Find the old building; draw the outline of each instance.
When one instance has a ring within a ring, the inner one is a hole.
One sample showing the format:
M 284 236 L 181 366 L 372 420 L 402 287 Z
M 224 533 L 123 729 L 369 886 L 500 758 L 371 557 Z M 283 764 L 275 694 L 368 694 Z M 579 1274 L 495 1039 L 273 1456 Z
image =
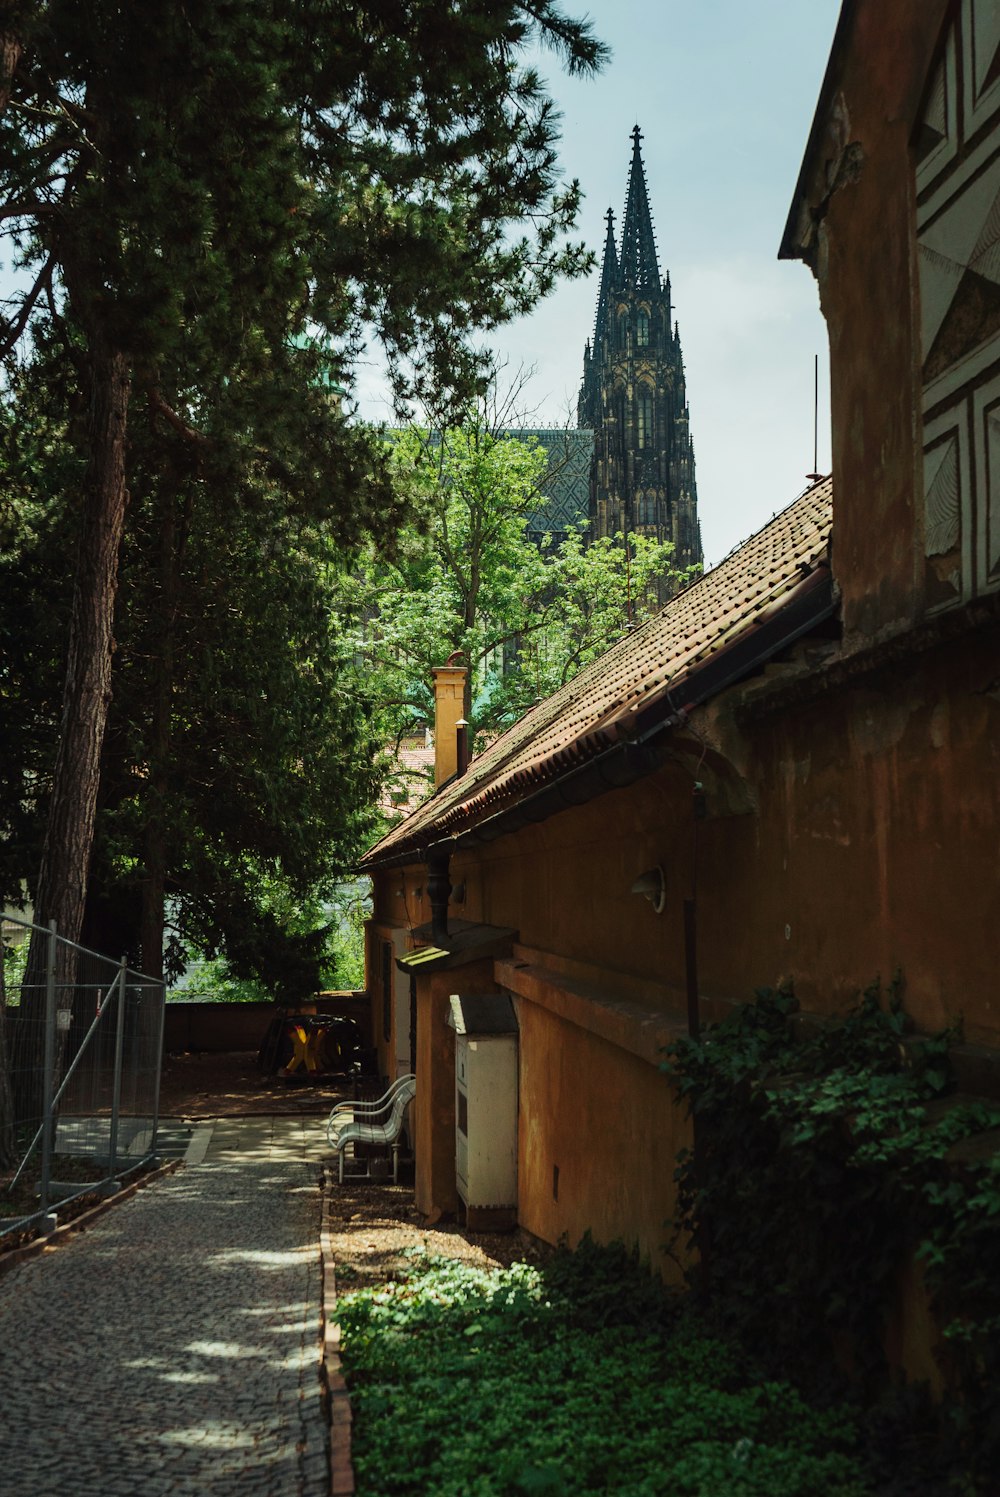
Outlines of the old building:
M 752 539 L 496 741 L 462 774 L 447 774 L 434 795 L 367 855 L 376 890 L 369 959 L 385 1072 L 416 1060 L 416 1198 L 421 1211 L 457 1210 L 454 1033 L 448 1022 L 451 995 L 510 994 L 519 1034 L 516 1155 L 518 1221 L 542 1238 L 622 1237 L 659 1259 L 672 1199 L 674 1158 L 688 1127 L 659 1069 L 662 1046 L 695 1014 L 707 1020 L 762 985 L 789 980 L 808 1014 L 842 1014 L 871 980 L 901 974 L 906 1010 L 923 1033 L 961 1023 L 965 1041 L 952 1052 L 976 1091 L 995 1089 L 1000 1053 L 1000 868 L 1000 525 L 997 496 L 1000 467 L 1000 6 L 980 0 L 846 0 L 780 252 L 812 267 L 830 332 L 834 468 Z M 629 294 L 619 304 L 638 317 L 642 299 Z

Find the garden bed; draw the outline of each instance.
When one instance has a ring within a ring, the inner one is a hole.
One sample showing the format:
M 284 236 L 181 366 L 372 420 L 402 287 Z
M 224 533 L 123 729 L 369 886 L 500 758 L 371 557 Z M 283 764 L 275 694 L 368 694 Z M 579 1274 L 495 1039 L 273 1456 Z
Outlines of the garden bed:
M 945 1487 L 895 1487 L 881 1478 L 892 1467 L 858 1407 L 810 1405 L 788 1382 L 762 1379 L 754 1361 L 701 1322 L 690 1301 L 670 1294 L 622 1251 L 585 1245 L 575 1253 L 550 1253 L 543 1262 L 503 1265 L 431 1253 L 416 1245 L 400 1248 L 402 1266 L 388 1279 L 371 1275 L 364 1287 L 347 1290 L 338 1271 L 340 1345 L 353 1413 L 354 1476 L 358 1497 L 611 1497 L 815 1497 L 873 1497 L 874 1493 L 934 1491 Z

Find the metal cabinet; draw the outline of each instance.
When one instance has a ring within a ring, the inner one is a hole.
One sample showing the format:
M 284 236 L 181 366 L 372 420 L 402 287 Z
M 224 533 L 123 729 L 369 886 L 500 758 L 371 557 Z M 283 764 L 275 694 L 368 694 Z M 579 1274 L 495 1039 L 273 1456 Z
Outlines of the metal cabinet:
M 516 1225 L 517 1209 L 518 1046 L 517 1022 L 510 996 L 506 994 L 452 995 L 449 1021 L 455 1032 L 456 1180 L 459 1195 L 466 1206 L 466 1224 L 473 1230 L 502 1230 Z

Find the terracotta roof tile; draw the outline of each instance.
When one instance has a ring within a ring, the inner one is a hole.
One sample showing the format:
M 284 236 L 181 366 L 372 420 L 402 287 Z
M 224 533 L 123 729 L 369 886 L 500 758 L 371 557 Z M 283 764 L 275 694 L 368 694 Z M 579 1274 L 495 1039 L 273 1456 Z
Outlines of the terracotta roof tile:
M 829 478 L 814 485 L 747 542 L 550 697 L 539 703 L 471 763 L 465 777 L 449 782 L 380 841 L 363 859 L 366 866 L 464 830 L 511 802 L 625 738 L 636 714 L 675 689 L 714 655 L 786 605 L 826 556 L 831 525 L 832 483 Z

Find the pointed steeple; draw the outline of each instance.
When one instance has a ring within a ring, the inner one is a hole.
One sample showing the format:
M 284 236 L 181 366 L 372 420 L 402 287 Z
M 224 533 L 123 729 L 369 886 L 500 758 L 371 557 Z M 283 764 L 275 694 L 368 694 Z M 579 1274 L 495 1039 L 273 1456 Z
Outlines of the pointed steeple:
M 595 353 L 598 357 L 608 315 L 608 309 L 619 279 L 619 267 L 614 230 L 614 213 L 609 209 L 606 215 L 607 229 L 602 265 L 601 278 L 595 323 L 593 346 Z
M 622 234 L 622 244 L 620 266 L 620 283 L 622 287 L 635 289 L 649 287 L 659 289 L 660 282 L 656 247 L 640 145 L 642 137 L 637 124 L 632 133 L 633 149 Z
M 641 146 L 642 136 L 638 126 L 632 132 L 633 147 L 624 214 L 617 237 L 614 214 L 608 213 L 594 334 L 584 351 L 583 374 L 577 405 L 578 426 L 594 434 L 589 483 L 591 537 L 608 537 L 633 530 L 674 542 L 681 566 L 702 562 L 697 516 L 697 493 L 684 364 L 668 272 L 661 282 Z M 667 581 L 656 584 L 661 601 L 665 601 Z

